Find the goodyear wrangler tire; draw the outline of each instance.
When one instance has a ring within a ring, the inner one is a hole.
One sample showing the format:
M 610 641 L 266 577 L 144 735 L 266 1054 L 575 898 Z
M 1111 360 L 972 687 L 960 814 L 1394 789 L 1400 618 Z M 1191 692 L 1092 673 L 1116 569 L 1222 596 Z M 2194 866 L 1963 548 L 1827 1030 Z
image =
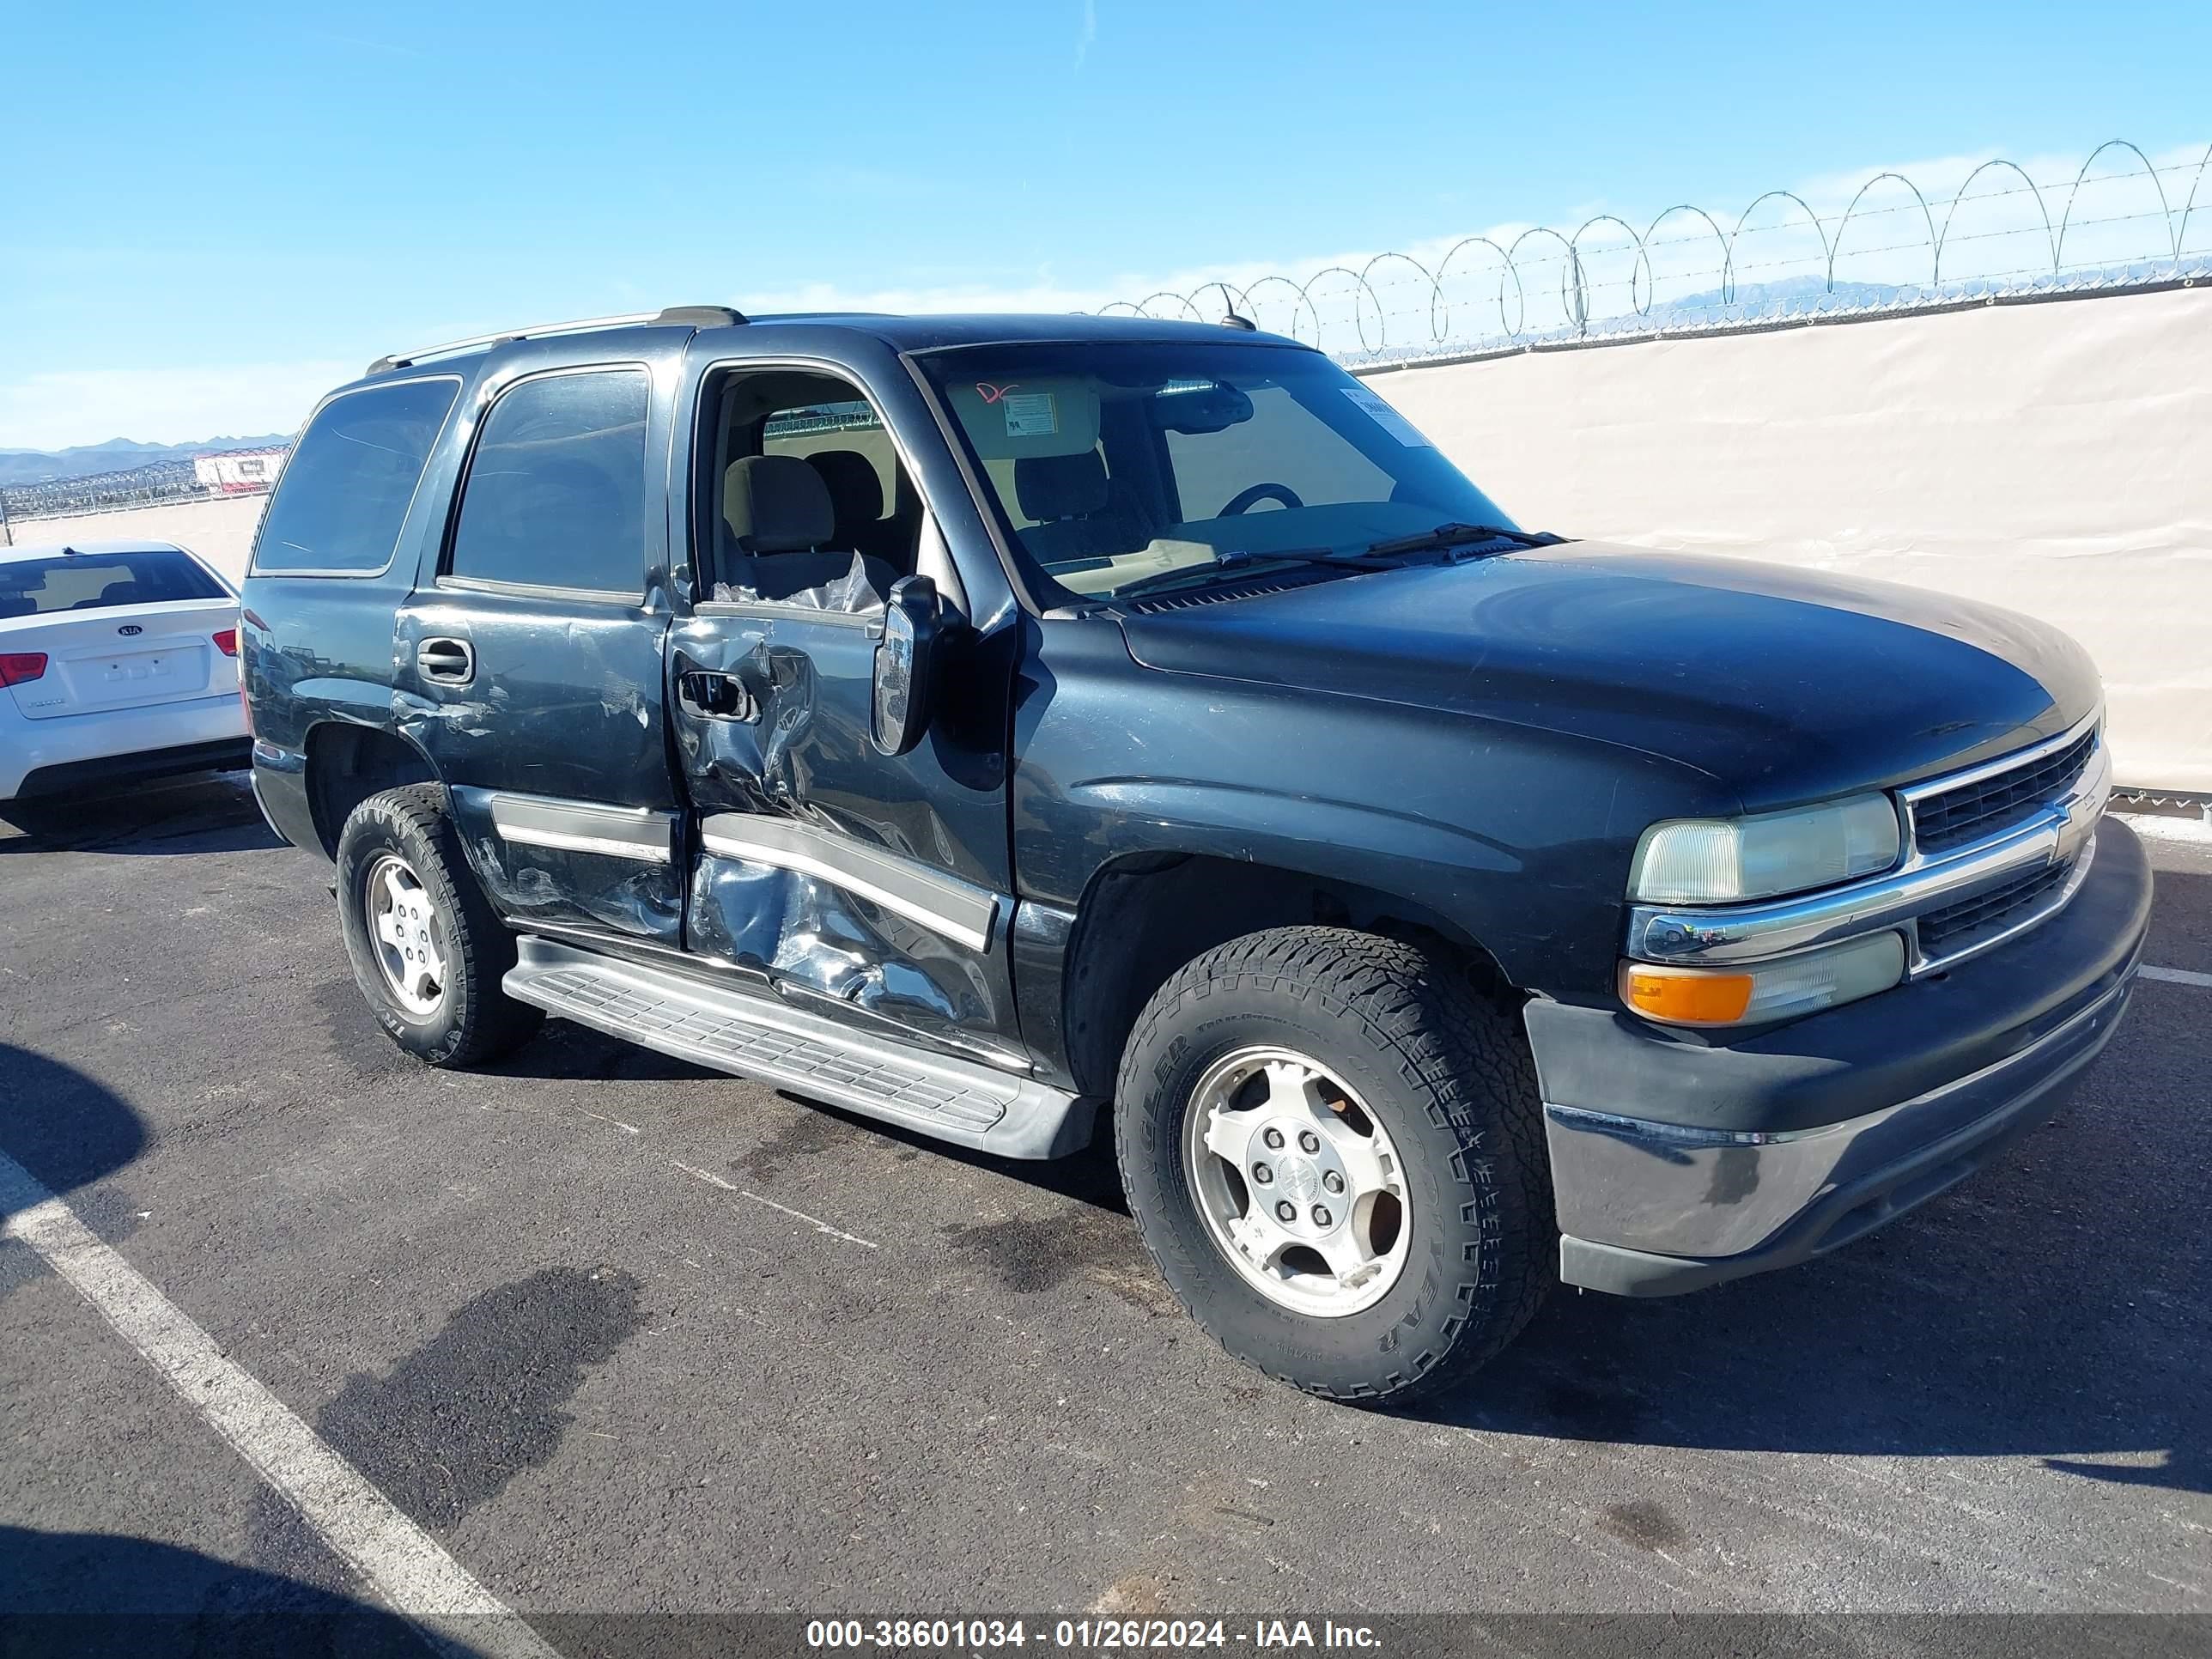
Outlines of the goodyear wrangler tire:
M 1557 1247 L 1534 1064 L 1516 1020 L 1477 995 L 1456 963 L 1404 943 L 1340 928 L 1295 927 L 1256 933 L 1224 945 L 1189 963 L 1150 1000 L 1126 1048 L 1117 1089 L 1116 1150 L 1129 1202 L 1159 1271 L 1194 1318 L 1231 1352 L 1309 1392 L 1351 1401 L 1401 1401 L 1452 1385 L 1494 1355 L 1528 1323 L 1555 1278 Z
M 398 1045 L 436 1066 L 459 1067 L 495 1059 L 529 1038 L 543 1019 L 539 1011 L 507 997 L 501 979 L 516 962 L 515 939 L 494 914 L 465 860 L 437 785 L 414 785 L 376 794 L 356 808 L 342 830 L 337 856 L 337 887 L 346 948 L 357 982 L 380 1025 Z

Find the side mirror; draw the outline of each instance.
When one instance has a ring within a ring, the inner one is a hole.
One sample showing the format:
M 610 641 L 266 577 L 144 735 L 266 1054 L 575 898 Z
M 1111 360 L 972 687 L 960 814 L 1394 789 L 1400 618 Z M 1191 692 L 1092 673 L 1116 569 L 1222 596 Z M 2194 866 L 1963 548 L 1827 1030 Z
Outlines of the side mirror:
M 918 574 L 901 578 L 891 588 L 872 664 L 872 737 L 875 748 L 884 756 L 902 756 L 915 749 L 928 725 L 938 646 L 945 630 L 943 605 L 933 579 Z

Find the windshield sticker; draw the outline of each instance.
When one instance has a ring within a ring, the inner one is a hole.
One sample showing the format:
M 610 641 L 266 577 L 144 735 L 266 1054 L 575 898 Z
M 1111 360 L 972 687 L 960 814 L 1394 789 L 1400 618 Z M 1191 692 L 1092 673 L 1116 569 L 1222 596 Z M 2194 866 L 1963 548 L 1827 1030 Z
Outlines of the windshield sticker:
M 1361 385 L 1340 388 L 1347 398 L 1403 446 L 1410 447 L 1433 447 L 1432 443 L 1404 416 L 1377 395 Z
M 1010 439 L 1054 436 L 1059 430 L 1054 395 L 1049 392 L 1016 393 L 1009 390 L 1001 393 L 998 400 L 1005 411 L 1006 433 Z

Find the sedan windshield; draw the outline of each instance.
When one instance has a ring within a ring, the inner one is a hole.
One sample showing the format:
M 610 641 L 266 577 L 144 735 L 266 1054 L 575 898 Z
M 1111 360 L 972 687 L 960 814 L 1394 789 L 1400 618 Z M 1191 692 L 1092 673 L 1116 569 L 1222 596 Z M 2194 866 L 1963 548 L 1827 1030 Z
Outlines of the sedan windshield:
M 1109 599 L 1139 588 L 1194 586 L 1264 568 L 1358 561 L 1376 543 L 1425 535 L 1444 524 L 1513 528 L 1513 522 L 1382 398 L 1314 350 L 1254 343 L 1096 343 L 994 345 L 932 353 L 921 361 L 962 434 L 1021 557 L 1029 581 L 1048 605 Z

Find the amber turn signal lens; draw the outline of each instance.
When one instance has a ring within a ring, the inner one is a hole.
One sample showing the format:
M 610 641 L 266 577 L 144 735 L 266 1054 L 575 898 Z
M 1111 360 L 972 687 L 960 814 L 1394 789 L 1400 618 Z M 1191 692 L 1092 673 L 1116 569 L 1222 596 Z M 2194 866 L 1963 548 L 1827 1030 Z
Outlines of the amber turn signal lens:
M 1734 1023 L 1742 1019 L 1751 1002 L 1755 985 L 1752 975 L 1624 963 L 1620 975 L 1620 994 L 1630 1007 L 1646 1017 L 1671 1023 L 1698 1024 Z

